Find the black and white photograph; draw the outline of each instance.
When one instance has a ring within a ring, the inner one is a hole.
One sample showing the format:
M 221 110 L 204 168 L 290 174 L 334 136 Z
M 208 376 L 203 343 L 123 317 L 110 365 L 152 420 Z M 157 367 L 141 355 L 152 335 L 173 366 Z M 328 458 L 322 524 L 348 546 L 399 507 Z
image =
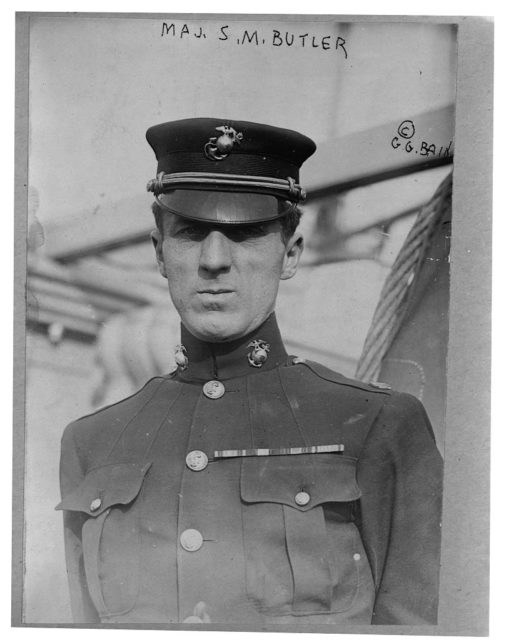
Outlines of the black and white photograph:
M 488 617 L 488 421 L 491 155 L 493 19 L 456 17 L 20 12 L 16 16 L 16 247 L 17 324 L 15 338 L 13 625 L 198 630 L 455 635 L 486 635 Z

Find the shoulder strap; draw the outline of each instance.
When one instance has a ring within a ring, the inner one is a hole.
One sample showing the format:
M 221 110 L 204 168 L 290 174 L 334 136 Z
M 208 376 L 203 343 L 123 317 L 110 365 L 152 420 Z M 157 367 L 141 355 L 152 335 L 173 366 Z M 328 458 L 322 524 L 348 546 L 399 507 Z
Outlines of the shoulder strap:
M 316 362 L 297 357 L 292 360 L 292 365 L 304 365 L 319 377 L 326 380 L 337 384 L 351 387 L 374 393 L 379 393 L 389 395 L 391 394 L 391 387 L 384 383 L 368 383 L 345 377 L 345 376 L 326 367 Z

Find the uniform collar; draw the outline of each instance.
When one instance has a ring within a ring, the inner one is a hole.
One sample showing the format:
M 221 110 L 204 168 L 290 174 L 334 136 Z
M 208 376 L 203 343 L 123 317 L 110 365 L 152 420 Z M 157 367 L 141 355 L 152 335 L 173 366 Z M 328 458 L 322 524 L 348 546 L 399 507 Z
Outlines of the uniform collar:
M 185 327 L 181 324 L 181 341 L 186 350 L 188 361 L 185 371 L 179 370 L 179 377 L 188 380 L 223 380 L 270 370 L 286 363 L 288 357 L 281 338 L 274 312 L 268 317 L 266 321 L 255 330 L 247 335 L 237 340 L 223 343 L 211 343 L 199 340 L 190 333 Z M 261 367 L 254 367 L 248 361 L 248 355 L 253 349 L 248 345 L 255 340 L 260 340 L 268 343 L 269 347 L 268 357 Z

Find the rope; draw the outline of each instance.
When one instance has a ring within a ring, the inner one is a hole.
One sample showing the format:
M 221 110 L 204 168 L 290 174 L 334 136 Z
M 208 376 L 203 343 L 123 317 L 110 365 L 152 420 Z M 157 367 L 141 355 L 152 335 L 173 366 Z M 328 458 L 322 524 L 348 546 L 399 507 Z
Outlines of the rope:
M 415 282 L 422 267 L 432 235 L 438 223 L 451 205 L 452 185 L 452 173 L 450 173 L 439 186 L 431 200 L 420 209 L 413 225 L 399 253 L 383 286 L 367 337 L 356 370 L 356 376 L 359 380 L 377 381 L 383 359 L 401 326 L 408 308 Z

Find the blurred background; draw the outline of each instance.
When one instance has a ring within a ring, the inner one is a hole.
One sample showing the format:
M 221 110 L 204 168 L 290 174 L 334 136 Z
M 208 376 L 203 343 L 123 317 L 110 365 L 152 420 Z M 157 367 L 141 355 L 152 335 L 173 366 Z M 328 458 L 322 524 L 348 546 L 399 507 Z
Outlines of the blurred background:
M 179 319 L 169 300 L 165 280 L 158 274 L 149 237 L 153 224 L 145 183 L 154 176 L 157 163 L 143 136 L 149 126 L 163 121 L 200 116 L 257 121 L 298 130 L 314 139 L 319 148 L 300 173 L 308 194 L 301 226 L 307 244 L 297 277 L 281 283 L 277 314 L 288 352 L 318 361 L 353 377 L 385 279 L 419 213 L 451 170 L 453 149 L 456 60 L 456 29 L 451 25 L 416 22 L 338 22 L 300 18 L 242 20 L 233 16 L 210 19 L 91 17 L 70 14 L 66 17 L 31 17 L 29 52 L 29 171 L 27 312 L 24 621 L 71 622 L 64 564 L 61 513 L 53 511 L 59 500 L 58 477 L 59 442 L 66 423 L 136 391 L 152 376 L 173 368 L 173 348 L 179 341 Z M 447 272 L 430 276 L 443 292 L 431 303 L 431 322 L 440 327 L 430 346 L 438 356 L 438 399 L 433 401 L 423 370 L 419 380 L 404 374 L 395 386 L 416 394 L 424 401 L 435 428 L 438 445 L 443 449 L 444 417 L 442 412 L 447 311 L 449 230 L 445 231 L 442 254 L 432 259 Z

